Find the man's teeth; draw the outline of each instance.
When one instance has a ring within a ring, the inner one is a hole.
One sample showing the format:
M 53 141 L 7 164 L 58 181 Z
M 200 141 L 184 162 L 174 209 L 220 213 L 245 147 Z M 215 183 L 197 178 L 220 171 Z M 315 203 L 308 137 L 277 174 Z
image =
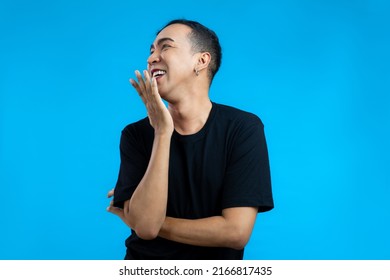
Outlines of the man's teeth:
M 167 71 L 159 70 L 157 72 L 156 70 L 153 74 L 153 77 L 160 76 L 160 75 L 164 75 L 166 72 Z

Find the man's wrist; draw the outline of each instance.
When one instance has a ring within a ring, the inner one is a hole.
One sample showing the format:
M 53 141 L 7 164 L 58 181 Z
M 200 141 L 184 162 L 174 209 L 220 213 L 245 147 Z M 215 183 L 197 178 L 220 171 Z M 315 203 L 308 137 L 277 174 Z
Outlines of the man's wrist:
M 170 140 L 172 136 L 173 132 L 173 129 L 172 131 L 168 130 L 164 131 L 155 131 L 155 138 L 159 138 L 163 140 L 165 139 L 169 139 Z

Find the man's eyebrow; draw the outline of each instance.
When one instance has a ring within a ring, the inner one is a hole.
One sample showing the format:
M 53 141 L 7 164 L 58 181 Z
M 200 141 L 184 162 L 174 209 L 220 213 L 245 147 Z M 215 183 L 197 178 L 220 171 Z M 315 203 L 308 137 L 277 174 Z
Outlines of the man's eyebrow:
M 157 41 L 157 45 L 161 45 L 164 41 L 168 41 L 175 42 L 174 39 L 167 37 L 163 37 L 165 38 L 161 38 Z M 150 47 L 150 49 L 153 49 L 154 48 L 154 44 L 153 43 Z

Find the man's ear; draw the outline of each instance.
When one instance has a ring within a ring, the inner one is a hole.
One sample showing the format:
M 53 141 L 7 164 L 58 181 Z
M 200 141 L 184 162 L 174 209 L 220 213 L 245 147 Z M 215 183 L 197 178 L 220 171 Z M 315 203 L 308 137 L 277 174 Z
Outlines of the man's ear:
M 203 52 L 199 54 L 198 60 L 196 68 L 199 72 L 200 71 L 207 68 L 209 65 L 211 61 L 211 56 L 209 52 Z

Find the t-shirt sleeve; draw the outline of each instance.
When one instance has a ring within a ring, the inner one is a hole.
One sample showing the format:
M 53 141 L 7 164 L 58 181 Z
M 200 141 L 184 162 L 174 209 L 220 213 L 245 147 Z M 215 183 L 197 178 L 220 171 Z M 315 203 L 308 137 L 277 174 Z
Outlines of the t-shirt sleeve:
M 124 202 L 130 199 L 132 195 L 142 178 L 147 167 L 148 159 L 145 148 L 137 135 L 136 130 L 133 126 L 127 126 L 122 132 L 120 140 L 120 166 L 118 178 L 115 188 L 114 195 L 114 206 L 123 208 Z
M 259 118 L 253 115 L 248 121 L 242 122 L 234 135 L 236 135 L 232 141 L 231 151 L 229 156 L 227 168 L 225 176 L 222 203 L 222 208 L 239 207 L 258 207 L 258 212 L 263 212 L 271 210 L 274 206 L 272 193 L 268 152 L 263 124 Z

